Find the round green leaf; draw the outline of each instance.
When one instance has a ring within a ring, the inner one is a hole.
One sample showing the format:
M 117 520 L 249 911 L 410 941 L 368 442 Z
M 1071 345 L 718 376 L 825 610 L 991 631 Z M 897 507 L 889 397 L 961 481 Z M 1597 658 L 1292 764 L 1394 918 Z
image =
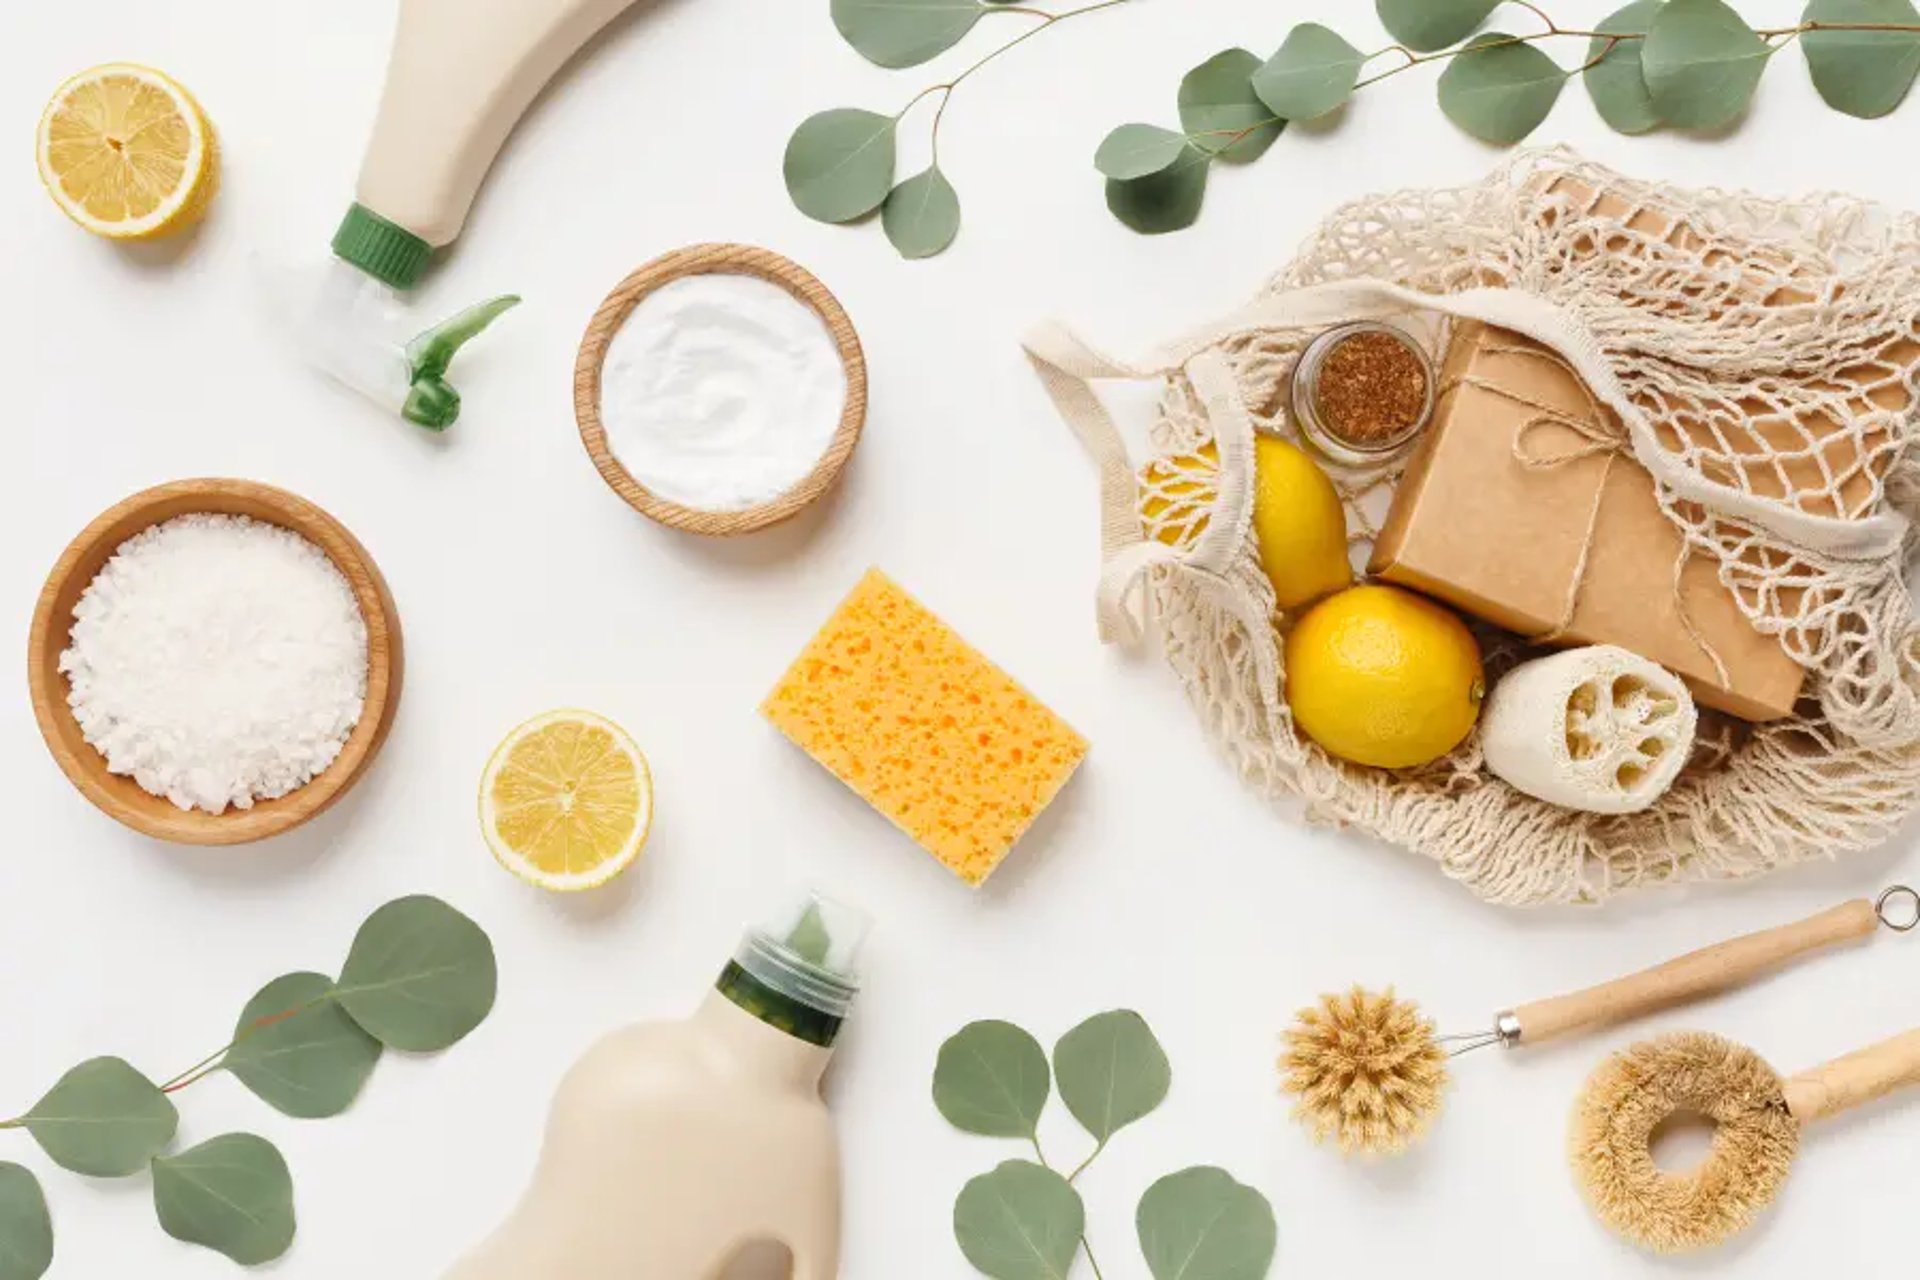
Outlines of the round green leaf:
M 231 1133 L 210 1140 L 176 1155 L 156 1157 L 152 1163 L 154 1205 L 162 1228 L 175 1239 L 215 1250 L 243 1266 L 259 1265 L 282 1256 L 291 1245 L 296 1229 L 292 1182 L 286 1162 L 273 1144 L 253 1134 Z
M 939 1051 L 933 1083 L 933 1099 L 941 1114 L 958 1129 L 981 1136 L 1032 1138 L 1052 1087 L 1046 1053 L 1028 1032 L 1006 1021 L 975 1021 L 946 1041 Z
M 1417 51 L 1430 52 L 1458 43 L 1473 33 L 1497 7 L 1501 0 L 1377 0 L 1376 6 L 1380 20 L 1395 40 Z
M 846 223 L 870 214 L 882 204 L 891 190 L 895 163 L 895 118 L 863 110 L 846 108 L 819 113 L 802 122 L 789 141 L 782 168 L 791 199 L 804 214 L 824 223 Z
M 1177 161 L 1162 172 L 1131 181 L 1108 180 L 1106 196 L 1109 209 L 1124 225 L 1141 234 L 1162 234 L 1185 229 L 1193 225 L 1202 210 L 1210 166 L 1207 154 L 1190 145 Z
M 1084 1233 L 1084 1207 L 1078 1192 L 1059 1174 L 1032 1162 L 1010 1161 L 968 1182 L 955 1203 L 954 1232 L 963 1254 L 976 1269 L 995 1280 L 1066 1280 Z
M 1054 1073 L 1063 1103 L 1088 1132 L 1102 1144 L 1119 1130 L 1153 1112 L 1166 1098 L 1171 1082 L 1171 1064 L 1147 1023 L 1136 1011 L 1117 1010 L 1092 1017 L 1063 1036 L 1054 1050 Z
M 1643 39 L 1625 39 L 1608 48 L 1604 35 L 1591 40 L 1583 80 L 1601 119 L 1619 133 L 1634 134 L 1649 132 L 1661 123 L 1645 80 L 1642 67 Z M 1611 35 L 1644 35 L 1666 0 L 1635 0 L 1602 21 L 1595 30 Z
M 1441 109 L 1454 123 L 1473 136 L 1497 145 L 1512 145 L 1524 139 L 1548 117 L 1569 75 L 1545 53 L 1502 33 L 1489 33 L 1476 37 L 1440 77 L 1438 92 Z
M 1904 100 L 1920 71 L 1920 31 L 1811 31 L 1801 37 L 1812 80 L 1823 99 L 1836 110 L 1859 118 L 1876 118 L 1890 113 Z M 1904 24 L 1910 26 L 1920 23 L 1920 14 L 1911 0 L 1810 0 L 1803 21 L 1845 24 Z
M 31 1172 L 16 1164 L 0 1162 L 0 1280 L 39 1280 L 51 1266 L 54 1254 L 53 1230 L 47 1204 L 40 1185 Z
M 1255 161 L 1267 151 L 1280 134 L 1285 122 L 1255 94 L 1251 78 L 1261 65 L 1257 57 L 1245 49 L 1230 49 L 1214 56 L 1187 74 L 1181 85 L 1178 97 L 1182 125 L 1195 144 L 1225 160 L 1238 163 Z
M 882 216 L 885 233 L 898 252 L 907 259 L 921 259 L 939 254 L 951 245 L 960 230 L 961 211 L 957 193 L 941 171 L 936 166 L 912 177 L 895 188 L 883 206 Z
M 1277 1243 L 1277 1230 L 1273 1210 L 1264 1196 L 1217 1168 L 1198 1167 L 1164 1177 L 1150 1187 L 1140 1202 L 1135 1218 L 1141 1246 L 1154 1280 L 1264 1280 L 1271 1267 Z
M 234 1046 L 226 1053 L 223 1064 L 250 1091 L 278 1111 L 297 1118 L 325 1118 L 344 1112 L 358 1095 L 382 1053 L 382 1045 L 332 1000 L 333 980 L 318 973 L 292 973 L 273 980 L 249 1001 L 236 1026 Z
M 478 1026 L 492 1009 L 498 984 L 494 949 L 487 935 L 472 921 L 437 898 L 416 896 L 393 901 L 377 910 L 359 929 L 337 985 L 336 998 L 353 1020 L 384 1045 L 406 1052 L 432 1052 L 452 1046 Z
M 1655 108 L 1665 123 L 1685 128 L 1716 130 L 1730 124 L 1746 109 L 1766 67 L 1772 49 L 1725 0 L 1671 0 L 1653 17 L 1641 56 L 1643 73 Z
M 1275 114 L 1287 120 L 1311 120 L 1335 110 L 1351 97 L 1365 60 L 1361 52 L 1333 30 L 1316 23 L 1304 23 L 1293 28 L 1283 45 L 1252 77 L 1252 88 L 1260 100 Z
M 102 1056 L 73 1067 L 20 1121 L 54 1162 L 74 1172 L 97 1177 L 120 1177 L 138 1172 L 170 1142 L 177 1128 L 178 1114 L 170 1099 L 153 1083 L 122 1059 Z
M 904 68 L 924 63 L 963 40 L 987 9 L 975 0 L 832 0 L 832 19 L 844 39 L 864 57 L 885 68 Z
M 1111 179 L 1126 181 L 1164 172 L 1187 151 L 1187 140 L 1182 134 L 1145 123 L 1129 123 L 1114 129 L 1103 141 L 1096 154 L 1095 165 L 1099 172 Z

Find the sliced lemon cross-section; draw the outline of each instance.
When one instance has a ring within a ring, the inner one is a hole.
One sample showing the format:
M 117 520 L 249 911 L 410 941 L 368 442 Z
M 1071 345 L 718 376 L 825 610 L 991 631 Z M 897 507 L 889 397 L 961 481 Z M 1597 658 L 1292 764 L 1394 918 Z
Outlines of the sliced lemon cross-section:
M 40 175 L 51 196 L 72 219 L 95 234 L 117 239 L 151 239 L 188 226 L 204 208 L 214 188 L 217 149 L 212 128 L 198 104 L 180 84 L 156 70 L 131 64 L 107 64 L 78 74 L 62 85 L 46 108 L 38 129 L 37 152 Z
M 652 780 L 645 757 L 629 735 L 616 724 L 591 712 L 561 709 L 535 718 L 513 730 L 495 751 L 482 777 L 480 800 L 482 827 L 492 852 L 505 867 L 536 886 L 559 891 L 579 891 L 605 884 L 637 860 L 650 830 L 653 802 Z

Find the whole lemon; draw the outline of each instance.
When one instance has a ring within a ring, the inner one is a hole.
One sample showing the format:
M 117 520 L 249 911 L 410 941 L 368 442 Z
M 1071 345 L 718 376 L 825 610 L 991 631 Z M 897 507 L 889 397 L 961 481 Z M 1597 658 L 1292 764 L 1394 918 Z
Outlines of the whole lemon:
M 1352 584 L 1352 570 L 1348 558 L 1347 524 L 1343 502 L 1325 472 L 1300 448 L 1284 440 L 1262 434 L 1255 439 L 1255 489 L 1252 521 L 1263 569 L 1274 587 L 1277 603 L 1282 610 L 1294 609 Z
M 1362 585 L 1339 593 L 1314 606 L 1289 633 L 1285 647 L 1287 699 L 1298 727 L 1329 753 L 1355 763 L 1395 769 L 1423 764 L 1445 755 L 1466 738 L 1475 724 L 1486 687 L 1478 645 L 1463 622 L 1446 608 L 1410 592 L 1383 585 Z

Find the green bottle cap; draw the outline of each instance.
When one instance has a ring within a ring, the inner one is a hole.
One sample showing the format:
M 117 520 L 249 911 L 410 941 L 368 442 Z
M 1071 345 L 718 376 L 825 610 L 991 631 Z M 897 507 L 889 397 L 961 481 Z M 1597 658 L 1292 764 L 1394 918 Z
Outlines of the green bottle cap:
M 429 242 L 357 203 L 349 209 L 333 239 L 332 248 L 335 255 L 395 289 L 405 290 L 412 287 L 424 272 L 433 251 Z

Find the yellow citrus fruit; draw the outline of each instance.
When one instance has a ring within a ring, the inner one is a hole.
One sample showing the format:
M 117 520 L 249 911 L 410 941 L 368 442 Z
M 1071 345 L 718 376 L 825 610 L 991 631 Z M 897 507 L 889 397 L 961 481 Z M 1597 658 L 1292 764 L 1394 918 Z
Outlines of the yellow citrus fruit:
M 76 223 L 103 237 L 131 240 L 152 239 L 179 230 L 196 220 L 212 196 L 217 166 L 217 146 L 211 125 L 194 99 L 180 84 L 156 70 L 131 64 L 108 64 L 78 74 L 62 85 L 46 108 L 38 128 L 37 153 L 41 178 L 52 198 Z
M 1262 434 L 1255 438 L 1256 471 L 1253 522 L 1263 569 L 1274 587 L 1279 608 L 1290 611 L 1351 584 L 1353 575 L 1349 560 L 1345 508 L 1326 473 L 1300 448 L 1282 439 Z
M 1298 727 L 1329 753 L 1355 763 L 1392 768 L 1410 767 L 1436 760 L 1461 743 L 1473 729 L 1486 688 L 1479 647 L 1464 623 L 1446 608 L 1415 594 L 1385 585 L 1362 585 L 1342 592 L 1314 605 L 1289 633 L 1285 647 L 1287 699 Z
M 1216 446 L 1209 440 L 1193 452 L 1155 459 L 1141 469 L 1137 477 L 1141 524 L 1148 537 L 1183 550 L 1195 544 L 1208 525 L 1213 505 L 1217 499 L 1218 455 Z
M 648 839 L 653 810 L 653 786 L 647 762 L 636 744 L 619 726 L 593 713 L 562 709 L 535 718 L 514 729 L 496 749 L 482 777 L 479 809 L 485 836 L 496 858 L 509 870 L 539 887 L 560 891 L 585 890 L 604 884 L 633 864 Z

